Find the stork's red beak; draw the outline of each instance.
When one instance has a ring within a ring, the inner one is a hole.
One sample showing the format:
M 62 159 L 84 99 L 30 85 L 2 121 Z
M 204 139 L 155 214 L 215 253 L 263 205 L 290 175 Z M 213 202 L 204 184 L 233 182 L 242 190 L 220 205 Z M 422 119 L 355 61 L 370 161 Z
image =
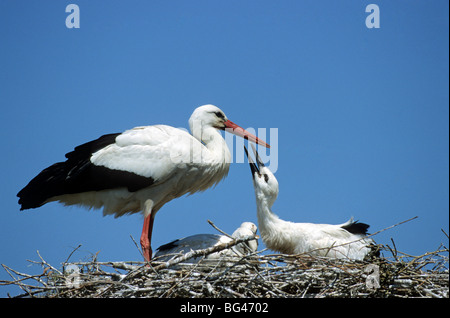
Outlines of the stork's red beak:
M 232 129 L 230 132 L 238 136 L 243 137 L 243 138 L 263 146 L 270 149 L 270 145 L 265 142 L 247 131 L 238 125 L 234 123 L 229 120 L 228 120 L 224 123 L 226 128 L 230 128 Z

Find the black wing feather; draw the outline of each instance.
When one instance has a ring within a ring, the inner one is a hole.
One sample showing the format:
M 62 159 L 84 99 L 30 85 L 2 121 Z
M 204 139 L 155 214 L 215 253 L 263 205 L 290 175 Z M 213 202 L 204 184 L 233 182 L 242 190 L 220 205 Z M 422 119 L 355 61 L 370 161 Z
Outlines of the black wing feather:
M 56 163 L 41 172 L 33 179 L 17 194 L 21 206 L 21 210 L 39 207 L 46 203 L 50 198 L 61 195 L 126 187 L 129 191 L 133 192 L 151 185 L 155 181 L 151 178 L 147 178 L 130 172 L 111 169 L 101 166 L 94 165 L 90 160 L 93 153 L 115 142 L 116 138 L 120 133 L 104 135 L 97 139 L 78 146 L 71 152 L 65 154 L 67 161 Z

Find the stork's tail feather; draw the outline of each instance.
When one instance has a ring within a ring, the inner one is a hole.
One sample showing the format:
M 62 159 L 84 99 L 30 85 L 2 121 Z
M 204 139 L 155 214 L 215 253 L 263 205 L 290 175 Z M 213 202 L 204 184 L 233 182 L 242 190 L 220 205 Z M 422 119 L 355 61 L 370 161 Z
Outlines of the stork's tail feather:
M 39 207 L 46 203 L 46 201 L 52 197 L 59 195 L 63 193 L 63 183 L 68 172 L 66 162 L 59 162 L 45 169 L 29 182 L 17 195 L 19 198 L 19 203 L 21 206 L 21 210 Z
M 341 226 L 344 229 L 353 234 L 360 235 L 367 235 L 367 231 L 370 226 L 370 225 L 363 223 L 357 222 L 359 221 L 353 221 L 353 218 Z

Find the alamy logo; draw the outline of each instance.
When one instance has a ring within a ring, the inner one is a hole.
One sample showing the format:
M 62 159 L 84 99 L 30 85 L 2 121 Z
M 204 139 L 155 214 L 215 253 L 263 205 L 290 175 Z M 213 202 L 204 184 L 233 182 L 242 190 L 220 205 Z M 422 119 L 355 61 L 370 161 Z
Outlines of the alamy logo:
M 178 164 L 181 163 L 203 163 L 205 156 L 208 157 L 205 147 L 203 145 L 204 141 L 203 139 L 201 144 L 193 141 L 188 130 L 182 127 L 177 129 L 179 129 L 187 132 L 187 134 L 180 134 L 176 137 L 180 140 L 174 143 L 181 145 L 180 147 L 172 147 L 169 154 L 171 162 Z M 261 159 L 274 174 L 278 168 L 278 128 L 270 128 L 268 132 L 266 128 L 259 128 L 257 129 L 250 127 L 245 129 L 247 131 L 262 140 L 266 141 L 270 140 L 270 150 L 268 150 L 262 146 L 257 146 L 258 152 Z M 244 138 L 237 137 L 232 133 L 232 129 L 228 128 L 225 129 L 224 140 L 230 152 L 230 158 L 226 158 L 226 163 L 244 163 L 246 158 L 244 150 L 244 146 L 245 142 Z M 193 134 L 195 134 L 196 130 L 201 131 L 201 124 L 195 125 L 193 127 Z M 216 136 L 212 136 L 209 138 L 222 138 L 221 134 Z M 209 142 L 220 144 L 219 140 L 216 142 L 210 139 Z
M 65 278 L 65 282 L 67 286 L 73 288 L 77 288 L 79 287 L 81 282 L 80 275 L 80 270 L 78 266 L 72 264 L 67 266 L 64 270 Z
M 380 28 L 380 10 L 377 4 L 369 4 L 368 6 L 367 4 L 365 11 L 366 13 L 370 13 L 366 18 L 365 23 L 367 28 L 371 29 L 372 28 Z
M 379 266 L 374 264 L 370 264 L 364 269 L 364 273 L 368 274 L 366 278 L 366 287 L 369 289 L 373 290 L 377 289 L 381 287 L 380 283 L 380 279 Z
M 65 23 L 67 28 L 71 29 L 72 28 L 80 28 L 80 10 L 78 5 L 74 4 L 70 4 L 66 6 L 65 12 L 70 13 L 66 18 Z

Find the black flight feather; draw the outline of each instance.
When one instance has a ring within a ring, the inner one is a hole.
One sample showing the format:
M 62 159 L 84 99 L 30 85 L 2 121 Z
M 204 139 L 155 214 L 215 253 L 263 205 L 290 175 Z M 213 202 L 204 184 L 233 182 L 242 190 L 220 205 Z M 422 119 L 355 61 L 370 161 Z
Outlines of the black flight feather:
M 117 170 L 95 165 L 90 161 L 92 154 L 101 149 L 111 144 L 115 143 L 116 137 L 121 133 L 103 135 L 99 138 L 76 147 L 73 151 L 66 154 L 67 161 L 56 163 L 45 169 L 29 182 L 17 195 L 21 206 L 21 210 L 40 207 L 53 197 L 62 195 L 118 188 L 124 187 L 133 192 L 149 186 L 155 181 L 151 178 L 143 177 L 131 172 Z

